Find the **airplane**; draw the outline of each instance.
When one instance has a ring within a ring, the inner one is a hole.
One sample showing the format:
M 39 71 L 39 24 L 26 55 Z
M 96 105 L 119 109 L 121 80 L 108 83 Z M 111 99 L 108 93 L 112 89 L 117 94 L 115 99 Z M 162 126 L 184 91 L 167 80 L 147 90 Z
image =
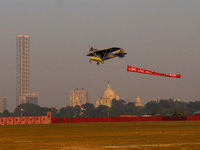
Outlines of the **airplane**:
M 90 59 L 90 61 L 88 62 L 92 63 L 92 61 L 96 61 L 98 66 L 100 63 L 100 61 L 103 65 L 104 63 L 104 61 L 110 59 L 117 57 L 122 58 L 128 53 L 124 53 L 124 50 L 120 48 L 116 47 L 109 48 L 105 49 L 98 50 L 93 48 L 92 46 L 89 51 L 89 54 L 85 55 L 87 56 L 91 56 Z M 114 53 L 111 53 L 115 51 L 118 51 Z

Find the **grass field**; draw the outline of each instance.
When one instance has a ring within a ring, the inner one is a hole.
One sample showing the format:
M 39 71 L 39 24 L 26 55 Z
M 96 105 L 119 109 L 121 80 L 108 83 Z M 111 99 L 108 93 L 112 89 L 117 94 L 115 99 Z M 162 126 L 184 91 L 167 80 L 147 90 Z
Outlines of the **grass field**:
M 181 121 L 179 122 L 144 122 L 110 123 L 82 123 L 60 124 L 38 125 L 20 125 L 0 126 L 0 150 L 13 150 L 17 149 L 21 150 L 30 149 L 46 149 L 59 150 L 80 149 L 84 150 L 91 149 L 89 150 L 95 149 L 99 150 L 103 149 L 114 150 L 123 149 L 128 150 L 137 149 L 168 150 L 176 150 L 180 149 L 185 150 L 200 150 L 200 121 L 193 121 L 189 122 L 185 121 Z

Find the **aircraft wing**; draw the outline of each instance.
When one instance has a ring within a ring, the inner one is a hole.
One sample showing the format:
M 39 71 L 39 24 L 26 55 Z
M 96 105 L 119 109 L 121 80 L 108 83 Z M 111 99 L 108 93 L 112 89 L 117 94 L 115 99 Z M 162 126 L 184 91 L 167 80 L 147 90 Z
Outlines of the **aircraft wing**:
M 122 48 L 114 47 L 113 47 L 111 48 L 104 49 L 100 50 L 97 50 L 87 55 L 88 56 L 101 55 L 102 56 L 106 53 L 110 53 L 114 51 L 116 51 Z

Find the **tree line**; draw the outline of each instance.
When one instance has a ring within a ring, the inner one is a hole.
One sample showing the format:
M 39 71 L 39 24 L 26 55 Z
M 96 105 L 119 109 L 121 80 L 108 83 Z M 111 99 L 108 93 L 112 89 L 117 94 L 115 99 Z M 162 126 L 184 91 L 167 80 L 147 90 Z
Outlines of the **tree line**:
M 126 103 L 124 100 L 120 100 L 113 99 L 112 104 L 110 108 L 109 107 L 104 105 L 100 105 L 99 107 L 95 108 L 94 104 L 88 103 L 81 105 L 83 106 L 79 106 L 71 107 L 72 106 L 63 107 L 59 110 L 58 110 L 54 108 L 40 107 L 39 105 L 36 105 L 28 103 L 19 105 L 14 111 L 15 112 L 11 113 L 7 110 L 6 110 L 2 113 L 0 113 L 0 117 L 9 117 L 14 116 L 12 117 L 21 116 L 46 116 L 47 112 L 50 111 L 52 112 L 52 116 L 53 118 L 57 118 L 88 117 L 118 117 L 121 115 L 142 116 L 142 115 L 161 116 L 171 115 L 178 116 L 194 115 L 194 112 L 199 111 L 200 111 L 200 101 L 185 103 L 187 102 L 173 101 L 172 99 L 166 100 L 160 100 L 159 102 L 151 101 L 147 103 L 142 107 L 138 106 L 135 106 L 135 103 L 133 102 Z M 85 109 L 81 109 L 81 107 L 83 108 Z M 23 108 L 23 110 L 20 109 Z

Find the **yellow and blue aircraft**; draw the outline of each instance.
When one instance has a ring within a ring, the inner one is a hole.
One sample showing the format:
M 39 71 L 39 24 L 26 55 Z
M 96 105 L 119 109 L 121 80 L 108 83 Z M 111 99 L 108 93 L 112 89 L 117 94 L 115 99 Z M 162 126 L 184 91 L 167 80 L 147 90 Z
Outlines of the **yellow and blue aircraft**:
M 122 58 L 128 53 L 124 53 L 124 50 L 120 48 L 116 47 L 109 48 L 100 50 L 94 49 L 92 46 L 89 51 L 89 54 L 85 55 L 87 56 L 91 56 L 90 59 L 90 61 L 88 62 L 92 63 L 92 61 L 96 61 L 98 66 L 100 63 L 100 61 L 103 65 L 104 63 L 104 61 L 109 59 L 117 57 Z M 115 53 L 111 53 L 115 51 L 116 51 Z

